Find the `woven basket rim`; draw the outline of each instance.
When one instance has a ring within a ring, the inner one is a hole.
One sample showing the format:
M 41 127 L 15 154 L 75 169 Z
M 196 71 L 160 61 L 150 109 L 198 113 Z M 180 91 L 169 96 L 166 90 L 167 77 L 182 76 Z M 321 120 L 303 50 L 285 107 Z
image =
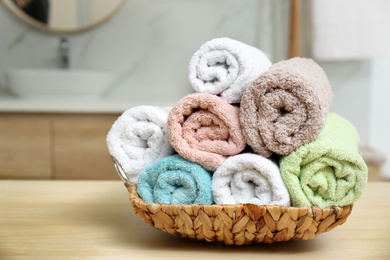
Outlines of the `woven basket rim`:
M 344 206 L 338 206 L 323 208 L 316 206 L 306 206 L 298 207 L 290 206 L 268 205 L 258 205 L 250 203 L 225 204 L 177 204 L 159 203 L 153 202 L 155 203 L 148 203 L 143 200 L 139 195 L 137 191 L 137 183 L 124 183 L 125 186 L 130 194 L 130 201 L 136 200 L 145 205 L 153 206 L 157 206 L 157 205 L 161 206 L 178 207 L 198 207 L 202 208 L 207 207 L 213 207 L 234 208 L 247 206 L 251 207 L 268 208 L 266 209 L 273 208 L 280 208 L 284 212 L 290 209 L 297 209 L 313 211 L 319 211 L 317 210 L 326 211 L 333 210 L 337 211 L 341 211 L 346 208 L 350 208 L 352 210 L 354 203 L 349 204 Z

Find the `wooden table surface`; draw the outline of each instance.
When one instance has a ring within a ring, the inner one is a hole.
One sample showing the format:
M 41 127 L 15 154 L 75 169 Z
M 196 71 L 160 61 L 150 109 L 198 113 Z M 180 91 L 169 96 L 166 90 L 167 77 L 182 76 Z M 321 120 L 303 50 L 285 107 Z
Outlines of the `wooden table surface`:
M 390 182 L 370 182 L 363 195 L 356 203 L 351 215 L 346 223 L 327 233 L 322 234 L 312 240 L 304 241 L 289 241 L 270 245 L 264 244 L 237 247 L 216 243 L 210 243 L 171 236 L 148 225 L 135 215 L 130 204 L 127 191 L 121 181 L 22 181 L 2 180 L 0 184 L 0 259 L 154 259 L 284 259 L 332 259 L 390 259 Z

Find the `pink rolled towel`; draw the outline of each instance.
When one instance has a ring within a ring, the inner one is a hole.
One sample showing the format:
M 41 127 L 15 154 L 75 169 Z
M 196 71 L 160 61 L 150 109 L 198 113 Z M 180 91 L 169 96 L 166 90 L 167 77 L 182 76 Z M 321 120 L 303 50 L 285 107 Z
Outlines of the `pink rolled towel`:
M 206 169 L 210 171 L 214 171 L 230 156 L 235 155 L 243 151 L 246 145 L 242 132 L 239 120 L 239 108 L 229 104 L 225 101 L 215 95 L 202 93 L 196 93 L 188 95 L 180 100 L 172 109 L 168 117 L 168 131 L 170 140 L 173 147 L 183 158 L 201 165 Z
M 288 60 L 279 62 L 271 66 L 269 70 L 256 79 L 244 93 L 241 102 L 241 106 L 240 119 L 244 136 L 247 142 L 255 152 L 266 157 L 270 157 L 274 151 L 277 154 L 284 155 L 289 154 L 301 146 L 310 142 L 317 136 L 323 127 L 332 99 L 332 90 L 326 75 L 322 68 L 311 59 L 299 58 L 293 58 Z

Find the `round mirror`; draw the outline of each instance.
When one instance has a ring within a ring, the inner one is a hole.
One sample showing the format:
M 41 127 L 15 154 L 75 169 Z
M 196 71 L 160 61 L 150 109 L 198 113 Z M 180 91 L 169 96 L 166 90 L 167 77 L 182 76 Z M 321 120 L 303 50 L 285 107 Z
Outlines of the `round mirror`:
M 124 4 L 125 0 L 1 0 L 6 7 L 20 19 L 37 28 L 47 31 L 62 33 L 73 33 L 83 31 L 94 27 L 108 20 Z

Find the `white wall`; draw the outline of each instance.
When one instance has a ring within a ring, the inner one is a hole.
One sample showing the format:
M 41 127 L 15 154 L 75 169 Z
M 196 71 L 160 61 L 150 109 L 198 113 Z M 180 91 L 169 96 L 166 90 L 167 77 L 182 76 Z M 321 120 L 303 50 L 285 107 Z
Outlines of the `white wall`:
M 81 2 L 87 7 L 86 14 L 86 24 L 91 24 L 102 21 L 101 20 L 103 16 L 104 17 L 109 13 L 110 13 L 120 4 L 121 0 L 108 0 L 110 1 L 104 0 L 87 0 Z
M 331 111 L 339 114 L 351 121 L 356 127 L 360 137 L 360 143 L 363 147 L 369 145 L 369 133 L 370 111 L 370 85 L 371 63 L 367 60 L 358 61 L 344 61 L 322 62 L 318 62 L 327 74 L 333 90 L 333 102 L 331 107 Z
M 390 179 L 390 110 L 389 106 L 390 104 L 389 100 L 390 96 L 390 57 L 380 57 L 372 60 L 372 69 L 370 89 L 370 100 L 371 104 L 370 119 L 370 143 L 381 151 L 386 155 L 387 159 L 382 171 L 383 175 Z

